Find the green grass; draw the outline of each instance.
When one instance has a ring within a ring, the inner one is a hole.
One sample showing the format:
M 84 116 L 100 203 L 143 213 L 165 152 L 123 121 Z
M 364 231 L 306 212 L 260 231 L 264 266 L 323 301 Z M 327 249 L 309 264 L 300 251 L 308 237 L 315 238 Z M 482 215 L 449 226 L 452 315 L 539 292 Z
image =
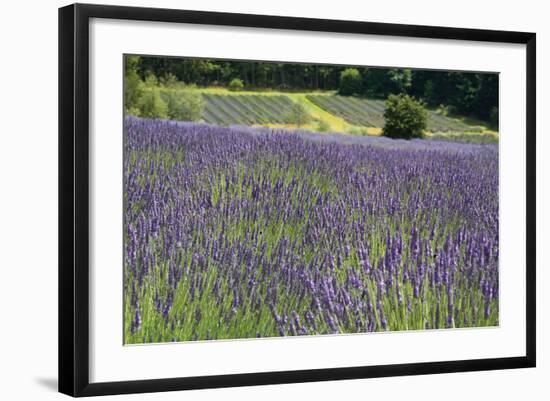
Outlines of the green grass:
M 456 133 L 440 134 L 442 133 L 432 134 L 429 135 L 425 138 L 432 140 L 448 141 L 465 143 L 478 144 L 498 144 L 499 140 L 498 134 L 491 132 L 484 132 L 482 133 Z

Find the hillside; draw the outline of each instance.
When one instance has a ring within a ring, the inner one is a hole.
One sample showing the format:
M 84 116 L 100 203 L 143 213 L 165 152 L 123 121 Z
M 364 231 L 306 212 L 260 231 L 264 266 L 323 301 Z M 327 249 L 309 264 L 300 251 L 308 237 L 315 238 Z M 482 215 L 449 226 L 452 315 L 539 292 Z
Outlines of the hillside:
M 285 128 L 297 128 L 293 125 L 288 123 L 287 118 L 290 109 L 293 103 L 299 103 L 303 105 L 312 118 L 311 122 L 301 128 L 319 131 L 319 126 L 323 123 L 325 131 L 354 133 L 376 135 L 380 133 L 384 125 L 384 109 L 385 105 L 383 100 L 340 96 L 330 92 L 300 92 L 252 91 L 233 92 L 222 88 L 201 88 L 196 90 L 201 93 L 204 101 L 204 109 L 200 118 L 207 123 L 222 125 L 246 125 Z M 472 134 L 482 134 L 498 138 L 498 134 L 477 122 L 472 122 L 464 118 L 447 116 L 435 110 L 428 110 L 428 135 L 445 136 L 462 136 Z

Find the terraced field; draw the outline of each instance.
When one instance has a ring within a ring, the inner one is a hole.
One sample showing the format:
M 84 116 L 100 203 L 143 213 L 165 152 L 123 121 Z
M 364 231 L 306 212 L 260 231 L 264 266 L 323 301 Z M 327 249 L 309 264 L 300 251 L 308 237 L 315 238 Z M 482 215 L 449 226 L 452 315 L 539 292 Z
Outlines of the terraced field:
M 314 104 L 330 113 L 342 118 L 351 124 L 360 126 L 371 127 L 384 127 L 384 119 L 383 115 L 385 106 L 383 100 L 364 99 L 334 95 L 330 96 L 324 95 L 308 95 L 306 98 Z M 428 111 L 428 130 L 432 132 L 462 132 L 472 130 L 472 127 L 458 120 L 446 117 L 432 111 Z
M 359 127 L 367 127 L 382 128 L 384 124 L 384 115 L 385 104 L 383 100 L 357 98 L 334 95 L 306 95 L 300 100 L 294 99 L 290 96 L 274 94 L 270 95 L 258 94 L 232 94 L 202 93 L 205 104 L 201 119 L 208 123 L 227 126 L 232 125 L 256 125 L 285 124 L 292 105 L 296 101 L 305 101 L 318 110 L 327 113 L 348 124 Z M 459 120 L 447 117 L 430 110 L 428 110 L 428 131 L 435 133 L 462 133 L 479 128 L 467 124 Z
M 203 97 L 205 101 L 205 107 L 202 114 L 202 119 L 207 123 L 223 125 L 250 125 L 273 124 L 284 124 L 293 102 L 289 97 L 281 95 L 268 96 L 262 95 L 228 95 L 212 94 L 204 93 Z

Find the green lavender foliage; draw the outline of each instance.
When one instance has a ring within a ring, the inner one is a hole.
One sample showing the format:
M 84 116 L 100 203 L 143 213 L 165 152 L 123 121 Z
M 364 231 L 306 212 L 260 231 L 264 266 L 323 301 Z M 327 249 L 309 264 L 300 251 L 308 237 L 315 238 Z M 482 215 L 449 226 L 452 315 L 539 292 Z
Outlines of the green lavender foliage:
M 127 344 L 158 342 L 457 328 L 499 325 L 498 216 L 498 148 L 494 146 L 418 140 L 402 141 L 385 138 L 351 137 L 364 143 L 343 144 L 342 135 L 295 133 L 267 129 L 235 128 L 128 117 L 125 121 L 124 178 L 124 339 Z

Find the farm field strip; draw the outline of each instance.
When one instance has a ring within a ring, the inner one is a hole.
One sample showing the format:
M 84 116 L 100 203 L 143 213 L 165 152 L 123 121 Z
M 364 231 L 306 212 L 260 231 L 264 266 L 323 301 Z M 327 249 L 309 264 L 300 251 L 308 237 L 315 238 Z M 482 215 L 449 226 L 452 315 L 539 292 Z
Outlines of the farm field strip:
M 243 111 L 237 108 L 232 107 L 230 102 L 226 102 L 224 97 L 218 96 L 209 96 L 209 101 L 213 102 L 214 106 L 219 108 L 224 111 L 229 118 L 228 122 L 231 124 L 246 124 L 250 122 L 246 115 Z
M 202 94 L 205 104 L 201 119 L 208 123 L 223 125 L 256 125 L 285 124 L 287 115 L 292 105 L 298 99 L 293 99 L 292 95 L 231 94 L 219 94 L 206 92 Z M 354 126 L 383 128 L 384 124 L 384 101 L 375 99 L 363 99 L 333 95 L 304 95 L 303 99 L 309 102 L 321 110 Z M 455 119 L 444 116 L 428 109 L 428 132 L 465 132 L 475 128 Z
M 463 132 L 473 128 L 455 119 L 448 118 L 431 110 L 428 110 L 428 125 L 432 127 L 433 130 L 438 131 L 450 131 Z
M 252 121 L 257 124 L 259 122 L 260 124 L 269 123 L 270 119 L 269 116 L 262 107 L 255 107 L 248 102 L 245 101 L 239 97 L 236 97 L 233 99 L 236 104 L 236 106 L 241 107 L 246 114 L 251 117 Z
M 373 99 L 364 99 L 334 95 L 308 95 L 306 98 L 329 112 L 337 115 L 343 118 L 351 124 L 369 126 L 384 127 L 384 101 Z M 473 128 L 462 122 L 439 114 L 431 110 L 428 110 L 428 130 L 434 132 L 449 132 L 447 131 L 462 132 L 467 131 Z
M 374 115 L 363 110 L 358 110 L 355 105 L 349 105 L 347 99 L 341 102 L 328 96 L 324 99 L 309 99 L 314 102 L 317 101 L 325 105 L 317 104 L 328 111 L 344 119 L 350 123 L 356 125 L 370 127 L 375 127 L 376 123 L 374 120 Z
M 277 108 L 273 100 L 268 101 L 264 101 L 263 96 L 253 96 L 249 98 L 251 103 L 253 107 L 256 107 L 260 109 L 265 117 L 268 123 L 277 123 L 282 121 L 284 117 L 278 115 Z
M 204 122 L 225 125 L 250 125 L 276 123 L 284 123 L 287 115 L 293 102 L 285 96 L 240 95 L 227 95 L 207 93 L 202 94 L 205 104 L 205 108 L 202 115 Z
M 209 98 L 206 98 L 205 107 L 203 112 L 202 117 L 205 121 L 209 123 L 220 124 L 235 124 L 237 123 L 232 115 L 226 111 L 224 107 L 220 107 L 217 102 Z M 208 119 L 211 117 L 215 118 L 212 120 Z
M 383 126 L 384 121 L 377 109 L 372 107 L 371 103 L 363 102 L 357 99 L 350 97 L 341 97 L 338 99 L 331 99 L 332 103 L 335 104 L 343 110 L 350 109 L 354 112 L 351 114 L 359 117 L 364 116 L 369 122 L 372 126 L 379 127 Z
M 352 112 L 349 110 L 342 107 L 338 103 L 334 102 L 330 97 L 325 97 L 327 98 L 320 99 L 316 102 L 312 98 L 307 98 L 312 101 L 322 108 L 333 114 L 337 115 L 343 118 L 349 122 L 354 124 L 371 126 L 370 122 L 362 117 L 362 116 Z

